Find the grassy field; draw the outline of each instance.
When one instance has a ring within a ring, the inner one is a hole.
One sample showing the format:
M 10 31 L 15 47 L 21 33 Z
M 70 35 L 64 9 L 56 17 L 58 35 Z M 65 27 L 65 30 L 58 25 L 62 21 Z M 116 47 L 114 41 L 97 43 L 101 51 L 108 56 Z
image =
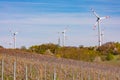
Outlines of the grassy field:
M 27 75 L 28 80 L 120 80 L 120 67 L 115 64 L 120 63 L 118 62 L 114 63 L 114 62 L 111 64 L 112 60 L 111 62 L 106 62 L 94 63 L 79 61 L 67 59 L 60 58 L 56 58 L 52 56 L 47 56 L 38 54 L 23 52 L 16 50 L 11 50 L 1 49 L 0 52 L 0 60 L 1 62 L 4 58 L 4 80 L 13 80 L 14 74 L 14 62 L 16 62 L 16 80 L 26 80 L 26 73 Z M 0 78 L 2 75 L 2 71 L 1 69 L 0 72 Z M 0 70 L 2 67 L 2 61 L 0 66 Z M 115 66 L 112 65 L 113 63 Z M 26 72 L 27 69 L 27 74 Z
M 119 59 L 120 55 L 115 55 L 113 60 L 107 61 L 100 61 L 99 63 L 101 64 L 108 65 L 116 67 L 120 67 L 120 60 Z

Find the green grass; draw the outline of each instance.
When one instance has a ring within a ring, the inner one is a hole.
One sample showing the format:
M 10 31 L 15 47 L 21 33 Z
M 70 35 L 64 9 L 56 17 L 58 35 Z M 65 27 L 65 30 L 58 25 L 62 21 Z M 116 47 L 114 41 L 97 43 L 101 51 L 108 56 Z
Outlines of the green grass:
M 114 66 L 116 66 L 120 67 L 120 55 L 115 55 L 113 60 L 107 61 L 103 61 L 102 63 Z

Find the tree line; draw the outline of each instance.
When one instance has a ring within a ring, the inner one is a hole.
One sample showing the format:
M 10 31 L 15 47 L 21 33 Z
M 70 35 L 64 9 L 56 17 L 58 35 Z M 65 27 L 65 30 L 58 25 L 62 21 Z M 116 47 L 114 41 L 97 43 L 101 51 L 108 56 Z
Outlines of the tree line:
M 28 49 L 24 46 L 23 46 L 18 50 L 30 52 L 36 54 L 40 54 L 54 56 L 58 58 L 64 58 L 77 60 L 90 61 L 105 61 L 114 60 L 112 59 L 120 60 L 120 43 L 118 42 L 108 42 L 98 47 L 96 46 L 85 47 L 82 45 L 78 46 L 80 47 L 64 46 L 65 47 L 61 46 L 60 46 L 56 44 L 51 43 L 38 45 L 34 45 L 29 47 Z M 0 48 L 3 48 L 1 45 Z M 117 59 L 116 57 L 117 55 Z
M 97 58 L 95 57 L 99 57 L 102 58 L 100 59 L 104 61 L 106 60 L 110 60 L 114 59 L 115 56 L 119 56 L 120 54 L 120 43 L 118 42 L 108 42 L 99 47 L 93 46 L 95 47 L 85 47 L 82 45 L 78 47 L 74 47 L 68 46 L 63 47 L 56 44 L 50 43 L 48 44 L 34 45 L 30 47 L 29 47 L 28 51 L 31 52 L 33 52 L 39 54 L 43 54 L 52 55 L 59 58 L 64 58 L 71 59 L 80 60 L 89 61 L 93 61 Z M 120 57 L 117 58 L 119 61 Z

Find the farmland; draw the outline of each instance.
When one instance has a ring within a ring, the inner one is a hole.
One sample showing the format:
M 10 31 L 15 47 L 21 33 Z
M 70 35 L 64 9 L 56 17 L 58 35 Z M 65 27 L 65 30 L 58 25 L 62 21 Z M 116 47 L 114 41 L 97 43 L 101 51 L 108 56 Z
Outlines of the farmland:
M 95 63 L 79 61 L 68 59 L 60 58 L 56 58 L 53 56 L 44 55 L 31 53 L 21 51 L 17 50 L 4 49 L 0 49 L 0 59 L 1 63 L 0 67 L 2 68 L 4 66 L 4 74 L 3 78 L 6 80 L 14 80 L 12 79 L 21 80 L 119 80 L 120 78 L 120 70 L 119 66 L 114 66 L 106 64 L 99 63 Z M 0 75 L 2 78 L 2 70 L 0 70 Z M 2 63 L 4 60 L 4 64 L 2 67 Z

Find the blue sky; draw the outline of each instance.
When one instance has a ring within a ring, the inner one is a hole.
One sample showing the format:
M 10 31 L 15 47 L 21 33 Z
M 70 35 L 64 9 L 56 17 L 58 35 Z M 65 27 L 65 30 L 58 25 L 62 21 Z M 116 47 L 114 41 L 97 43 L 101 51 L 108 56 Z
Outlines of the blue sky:
M 94 46 L 98 45 L 97 40 L 97 29 L 93 31 L 93 27 L 96 21 L 96 18 L 91 11 L 91 8 L 95 8 L 93 9 L 101 16 L 110 16 L 110 18 L 105 20 L 101 21 L 100 25 L 102 30 L 104 30 L 104 38 L 103 43 L 112 41 L 119 42 L 120 42 L 119 33 L 120 35 L 120 26 L 119 28 L 120 22 L 120 1 L 118 0 L 112 1 L 114 0 L 0 0 L 0 45 L 4 46 L 5 47 L 13 47 L 13 41 L 10 31 L 11 30 L 14 32 L 18 32 L 16 39 L 16 46 L 20 48 L 21 46 L 25 46 L 28 47 L 32 45 L 37 45 L 45 43 L 49 43 L 49 42 L 57 44 L 58 34 L 58 32 L 62 32 L 67 26 L 66 39 L 66 45 L 69 46 L 77 46 L 81 45 L 88 46 Z M 62 38 L 62 34 L 60 34 L 61 39 Z M 9 43 L 12 43 L 12 45 L 9 45 Z

